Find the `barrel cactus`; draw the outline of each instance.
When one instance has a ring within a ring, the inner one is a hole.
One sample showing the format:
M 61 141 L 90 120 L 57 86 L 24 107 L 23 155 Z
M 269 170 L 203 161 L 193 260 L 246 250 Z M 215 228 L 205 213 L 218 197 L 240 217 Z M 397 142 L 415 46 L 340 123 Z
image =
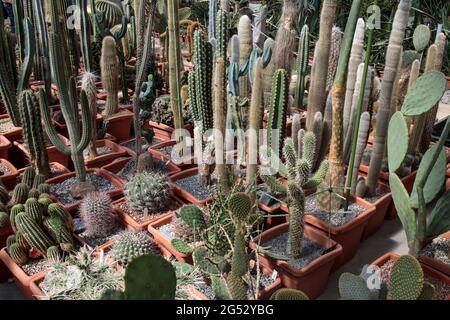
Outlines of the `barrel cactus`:
M 86 236 L 97 238 L 108 237 L 113 231 L 116 225 L 112 213 L 111 199 L 107 194 L 95 192 L 87 195 L 83 200 L 80 205 L 79 213 L 85 227 Z
M 149 212 L 155 213 L 164 210 L 169 199 L 170 192 L 170 188 L 168 180 L 166 176 L 160 173 L 147 172 L 149 173 L 141 173 L 134 176 L 131 181 L 127 183 L 125 190 L 126 199 L 128 204 L 132 210 L 138 213 L 142 213 L 147 210 Z
M 119 262 L 123 265 L 126 265 L 132 261 L 133 259 L 148 253 L 157 253 L 158 251 L 157 247 L 152 238 L 150 238 L 145 232 L 127 231 L 123 231 L 118 237 L 112 248 L 112 256 Z

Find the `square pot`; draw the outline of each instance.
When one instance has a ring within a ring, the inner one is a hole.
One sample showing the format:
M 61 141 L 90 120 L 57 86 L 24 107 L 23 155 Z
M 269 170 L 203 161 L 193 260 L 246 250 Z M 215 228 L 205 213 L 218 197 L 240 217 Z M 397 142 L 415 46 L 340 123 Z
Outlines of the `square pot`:
M 175 174 L 170 177 L 171 184 L 173 188 L 175 194 L 184 200 L 191 203 L 199 206 L 203 206 L 213 201 L 213 197 L 211 196 L 204 199 L 199 199 L 186 190 L 176 184 L 176 181 L 189 177 L 194 176 L 198 174 L 198 168 L 192 168 L 180 172 Z
M 446 275 L 450 277 L 450 265 L 445 264 L 442 262 L 436 259 L 426 256 L 419 256 L 419 261 L 424 264 Z M 449 231 L 439 236 L 448 239 L 450 239 L 450 231 Z M 425 245 L 428 245 L 431 241 L 433 239 L 429 239 Z
M 108 126 L 107 132 L 116 138 L 118 142 L 126 141 L 130 139 L 131 128 L 133 119 L 133 113 L 126 109 L 121 111 L 117 114 L 108 117 L 104 116 L 104 121 L 108 121 L 109 125 Z
M 315 299 L 325 290 L 331 270 L 336 260 L 342 253 L 342 249 L 341 245 L 330 239 L 322 232 L 306 224 L 304 231 L 307 238 L 318 243 L 331 250 L 325 254 L 310 263 L 301 269 L 297 269 L 291 266 L 285 261 L 276 260 L 259 253 L 260 264 L 271 271 L 277 270 L 283 286 L 303 291 L 311 299 Z M 257 249 L 259 240 L 263 244 L 284 233 L 288 232 L 289 224 L 285 223 L 264 232 L 250 242 L 250 246 L 253 250 Z
M 6 136 L 0 135 L 0 158 L 4 159 L 8 159 L 8 151 L 11 147 L 12 146 L 11 142 L 5 137 Z
M 21 127 L 14 127 L 9 130 L 9 131 L 1 133 L 1 135 L 2 135 L 11 142 L 13 142 L 22 138 L 22 132 L 23 132 Z M 7 114 L 2 114 L 4 115 L 0 115 L 0 122 L 6 122 L 11 119 L 10 118 Z
M 0 176 L 0 180 L 5 186 L 7 190 L 11 190 L 15 187 L 19 173 L 15 166 L 9 162 L 10 161 L 4 159 L 0 159 L 0 163 L 2 164 L 9 169 L 9 173 L 4 175 Z
M 127 150 L 119 145 L 109 140 L 97 140 L 96 143 L 96 148 L 106 147 L 111 149 L 110 153 L 103 154 L 89 160 L 85 160 L 86 167 L 90 169 L 95 168 L 99 168 L 110 163 L 115 159 L 127 155 Z
M 193 168 L 197 166 L 195 159 L 195 155 L 191 155 L 174 161 L 171 156 L 162 151 L 163 148 L 176 146 L 175 145 L 178 143 L 174 140 L 170 140 L 155 145 L 149 148 L 148 151 L 158 158 L 161 159 L 172 162 L 183 170 Z
M 305 222 L 318 230 L 319 230 L 326 234 L 330 234 L 331 238 L 342 246 L 342 254 L 336 260 L 333 266 L 333 271 L 337 269 L 353 258 L 357 252 L 364 230 L 365 229 L 370 218 L 372 218 L 376 213 L 375 206 L 364 201 L 360 198 L 352 196 L 350 201 L 366 208 L 366 210 L 358 215 L 358 216 L 340 227 L 335 227 L 329 226 L 329 224 L 314 216 L 309 214 L 305 216 Z
M 149 123 L 150 127 L 152 128 L 156 138 L 162 141 L 167 141 L 173 139 L 174 128 L 167 125 L 150 120 Z M 184 125 L 184 129 L 189 131 L 190 135 L 193 136 L 193 126 L 190 124 Z

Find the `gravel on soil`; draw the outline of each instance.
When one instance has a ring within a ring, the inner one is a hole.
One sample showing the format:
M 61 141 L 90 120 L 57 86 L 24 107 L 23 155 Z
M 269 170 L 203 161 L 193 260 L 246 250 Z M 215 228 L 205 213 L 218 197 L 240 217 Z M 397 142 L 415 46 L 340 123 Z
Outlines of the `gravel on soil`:
M 77 177 L 73 177 L 58 183 L 51 185 L 51 193 L 57 197 L 58 201 L 64 205 L 68 205 L 73 203 L 77 201 L 72 196 L 70 193 L 70 189 L 77 181 Z M 86 178 L 87 181 L 93 184 L 98 192 L 108 192 L 115 189 L 116 187 L 112 182 L 105 178 L 95 173 L 87 173 Z
M 311 195 L 306 198 L 305 205 L 305 212 L 310 215 L 312 215 L 329 224 L 333 227 L 339 227 L 344 225 L 350 221 L 357 217 L 367 209 L 355 203 L 350 204 L 348 211 L 344 212 L 342 209 L 337 212 L 332 213 L 320 211 L 316 209 L 316 195 Z
M 21 266 L 22 270 L 29 276 L 32 276 L 41 272 L 44 271 L 50 267 L 50 263 L 45 259 L 42 258 L 38 259 L 31 259 L 25 264 Z
M 163 142 L 158 139 L 154 138 L 153 139 L 151 144 L 148 144 L 144 137 L 141 140 L 141 150 L 143 151 L 145 151 L 150 147 Z M 120 145 L 134 151 L 135 149 L 135 139 L 132 140 L 125 143 L 121 143 Z
M 105 155 L 113 152 L 113 151 L 110 147 L 104 146 L 102 147 L 100 147 L 96 148 L 97 152 L 97 156 Z M 83 156 L 85 160 L 88 160 L 89 158 L 89 150 L 87 149 L 86 148 L 83 152 Z
M 131 180 L 134 175 L 136 167 L 136 158 L 134 157 L 129 160 L 125 165 L 117 174 L 124 182 L 127 182 Z M 159 172 L 163 174 L 168 174 L 169 170 L 168 166 L 166 162 L 159 159 L 157 159 L 153 158 L 153 170 L 151 171 L 158 172 Z
M 371 197 L 365 197 L 364 200 L 365 200 L 372 204 L 376 202 L 385 195 L 388 193 L 380 189 L 377 189 L 375 195 Z
M 420 253 L 421 256 L 425 256 L 436 259 L 445 264 L 450 266 L 450 258 L 449 254 L 450 250 L 450 239 L 449 239 L 442 237 L 437 237 L 423 249 Z
M 8 132 L 16 128 L 13 124 L 10 118 L 8 118 L 0 120 L 0 134 L 3 134 Z
M 271 208 L 279 206 L 286 198 L 286 194 L 279 192 L 270 192 L 268 187 L 264 184 L 262 184 L 258 186 L 257 197 L 258 195 L 258 200 L 263 196 L 267 196 L 273 200 L 273 202 L 269 207 Z
M 87 243 L 90 247 L 94 248 L 101 245 L 105 244 L 111 240 L 113 240 L 118 234 L 124 230 L 124 227 L 119 223 L 117 221 L 115 227 L 111 233 L 108 237 L 91 237 L 86 235 L 85 232 L 79 234 L 80 238 Z
M 425 275 L 425 281 L 434 286 L 435 290 L 435 294 L 432 300 L 446 300 L 450 292 L 450 285 L 444 283 L 426 274 Z M 389 260 L 380 268 L 381 274 L 381 281 L 385 284 L 389 284 L 390 278 L 390 274 L 394 265 L 395 261 Z
M 311 262 L 317 259 L 323 255 L 328 249 L 317 243 L 309 239 L 305 236 L 303 239 L 301 254 L 301 257 L 297 259 L 290 259 L 288 262 L 291 266 L 297 269 L 301 269 L 307 265 Z M 267 242 L 262 244 L 263 247 L 268 248 L 272 252 L 278 255 L 288 256 L 287 246 L 288 242 L 288 231 L 276 237 Z
M 171 157 L 173 148 L 173 145 L 169 146 L 167 146 L 159 149 L 157 150 L 164 154 L 168 156 L 169 157 Z
M 175 210 L 180 206 L 174 201 L 170 202 L 165 209 L 155 213 L 149 213 L 146 215 L 143 213 L 138 213 L 132 210 L 131 209 L 126 201 L 123 201 L 119 203 L 118 207 L 127 214 L 134 220 L 138 223 L 144 223 L 157 217 L 169 211 L 170 210 Z
M 10 173 L 10 171 L 9 167 L 2 163 L 0 163 L 0 175 L 5 175 Z
M 179 187 L 183 189 L 188 192 L 196 198 L 200 200 L 204 200 L 213 195 L 215 190 L 216 184 L 216 178 L 214 172 L 211 176 L 211 185 L 207 187 L 204 186 L 199 183 L 199 175 L 193 175 L 176 181 L 175 184 Z

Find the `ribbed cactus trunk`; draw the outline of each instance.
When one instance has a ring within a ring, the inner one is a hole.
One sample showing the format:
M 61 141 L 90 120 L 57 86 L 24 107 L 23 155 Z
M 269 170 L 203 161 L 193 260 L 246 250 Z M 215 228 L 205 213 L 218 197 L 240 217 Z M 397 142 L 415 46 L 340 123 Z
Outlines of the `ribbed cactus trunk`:
M 347 130 L 351 121 L 351 113 L 353 102 L 353 98 L 355 89 L 355 85 L 357 78 L 357 72 L 360 65 L 363 59 L 364 36 L 365 28 L 365 23 L 363 19 L 359 19 L 357 25 L 353 41 L 348 68 L 346 89 L 344 109 L 343 112 L 343 120 L 344 136 L 346 138 Z
M 23 131 L 24 142 L 29 151 L 31 164 L 38 174 L 48 177 L 50 176 L 50 170 L 48 160 L 48 156 L 45 144 L 45 140 L 42 128 L 41 120 L 38 103 L 35 94 L 30 90 L 24 90 L 19 97 L 19 107 Z
M 313 122 L 314 116 L 317 112 L 323 112 L 325 107 L 327 96 L 326 89 L 327 81 L 328 65 L 331 43 L 331 35 L 333 24 L 335 18 L 337 6 L 337 0 L 324 0 L 323 2 L 320 20 L 320 25 L 319 38 L 315 46 L 313 66 L 312 65 L 310 84 L 308 94 L 308 104 L 306 124 L 308 131 L 311 127 Z
M 101 72 L 101 76 L 103 87 L 107 95 L 106 99 L 105 112 L 105 116 L 111 116 L 117 113 L 119 109 L 118 90 L 119 86 L 118 82 L 119 76 L 119 59 L 116 52 L 116 43 L 113 37 L 107 36 L 103 40 L 101 57 L 100 64 Z
M 238 27 L 239 47 L 239 66 L 241 70 L 247 62 L 253 49 L 252 38 L 252 34 L 251 19 L 246 15 L 244 15 L 240 18 Z M 249 79 L 248 74 L 239 78 L 240 96 L 243 97 L 247 97 L 249 94 Z
M 80 28 L 79 33 L 81 45 L 82 57 L 84 69 L 85 72 L 93 72 L 93 60 L 91 43 L 92 27 L 91 20 L 89 15 L 87 9 L 88 0 L 76 0 L 77 10 L 80 10 Z
M 91 120 L 92 126 L 91 135 L 91 139 L 88 147 L 89 157 L 90 159 L 94 159 L 98 155 L 96 146 L 97 136 L 96 118 L 97 116 L 97 100 L 96 95 L 97 91 L 95 81 L 96 83 L 96 76 L 92 73 L 84 72 L 82 79 L 82 88 L 85 92 L 88 100 Z
M 327 83 L 327 87 L 326 91 L 329 92 L 333 84 L 337 69 L 340 51 L 342 43 L 342 32 L 340 28 L 335 25 L 332 29 L 331 41 L 331 45 L 328 64 Z
M 336 193 L 343 194 L 345 181 L 343 164 L 342 160 L 343 150 L 343 115 L 345 95 L 345 81 L 350 54 L 356 27 L 361 5 L 361 0 L 354 0 L 352 6 L 347 22 L 335 80 L 331 91 L 332 99 L 332 117 L 333 121 L 331 131 L 331 140 L 329 158 L 329 176 L 326 178 L 328 186 Z M 342 201 L 339 197 L 331 193 L 324 192 L 317 197 L 317 207 L 321 210 L 328 212 L 329 210 L 336 211 L 340 209 Z
M 169 41 L 168 50 L 169 76 L 169 85 L 174 122 L 175 129 L 175 137 L 178 143 L 182 142 L 182 138 L 180 132 L 179 132 L 183 127 L 182 105 L 180 93 L 181 85 L 181 80 L 180 76 L 181 66 L 180 67 L 181 56 L 179 36 L 178 18 L 179 0 L 167 0 L 168 30 L 168 37 Z
M 411 0 L 401 0 L 394 18 L 394 22 L 386 55 L 386 65 L 383 80 L 381 85 L 380 106 L 377 115 L 376 135 L 373 146 L 373 150 L 369 167 L 369 171 L 366 184 L 367 186 L 367 193 L 369 196 L 375 194 L 377 185 L 377 181 L 380 171 L 385 150 L 385 146 L 390 114 L 390 107 L 393 89 L 393 82 L 396 78 L 398 63 L 401 57 L 405 32 L 411 7 Z
M 346 186 L 351 186 L 351 194 L 356 194 L 356 190 L 357 184 L 358 179 L 359 169 L 364 151 L 366 146 L 370 125 L 370 115 L 368 112 L 364 112 L 361 116 L 358 134 L 357 144 L 356 145 L 355 156 L 353 164 L 353 172 L 351 178 L 351 183 L 348 179 L 350 179 L 350 176 L 348 174 L 347 178 Z
M 264 111 L 264 106 L 262 100 L 262 70 L 262 58 L 258 58 L 255 63 L 251 102 L 249 113 L 249 133 L 247 147 L 247 161 L 246 182 L 248 186 L 256 187 L 257 183 L 258 160 L 259 140 L 259 133 L 262 123 L 262 118 Z M 256 200 L 256 192 L 252 192 L 251 196 L 252 200 Z
M 301 31 L 298 47 L 297 64 L 297 70 L 296 74 L 297 76 L 297 80 L 294 98 L 294 107 L 303 109 L 304 105 L 305 81 L 306 74 L 308 65 L 309 55 L 309 29 L 308 25 L 304 25 Z

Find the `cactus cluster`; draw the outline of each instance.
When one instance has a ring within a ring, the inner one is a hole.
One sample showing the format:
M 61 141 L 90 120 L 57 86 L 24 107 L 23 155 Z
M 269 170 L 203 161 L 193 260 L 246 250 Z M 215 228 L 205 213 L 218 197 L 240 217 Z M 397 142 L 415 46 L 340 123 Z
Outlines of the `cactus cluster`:
M 125 266 L 129 264 L 132 260 L 143 255 L 150 253 L 158 253 L 158 248 L 153 239 L 148 236 L 145 232 L 129 231 L 124 231 L 119 234 L 112 248 L 111 254 L 118 262 Z
M 171 108 L 171 99 L 170 95 L 162 95 L 157 97 L 153 103 L 151 109 L 151 119 L 156 122 L 164 124 L 168 126 L 173 127 L 174 125 L 174 121 L 173 112 Z M 192 123 L 192 114 L 190 109 L 184 106 L 182 110 L 183 121 L 186 123 Z
M 149 173 L 140 173 L 135 175 L 127 184 L 124 191 L 125 193 L 127 202 L 131 209 L 137 213 L 143 213 L 147 211 L 151 213 L 157 213 L 165 209 L 170 197 L 170 188 L 167 176 L 160 173 L 147 172 Z

